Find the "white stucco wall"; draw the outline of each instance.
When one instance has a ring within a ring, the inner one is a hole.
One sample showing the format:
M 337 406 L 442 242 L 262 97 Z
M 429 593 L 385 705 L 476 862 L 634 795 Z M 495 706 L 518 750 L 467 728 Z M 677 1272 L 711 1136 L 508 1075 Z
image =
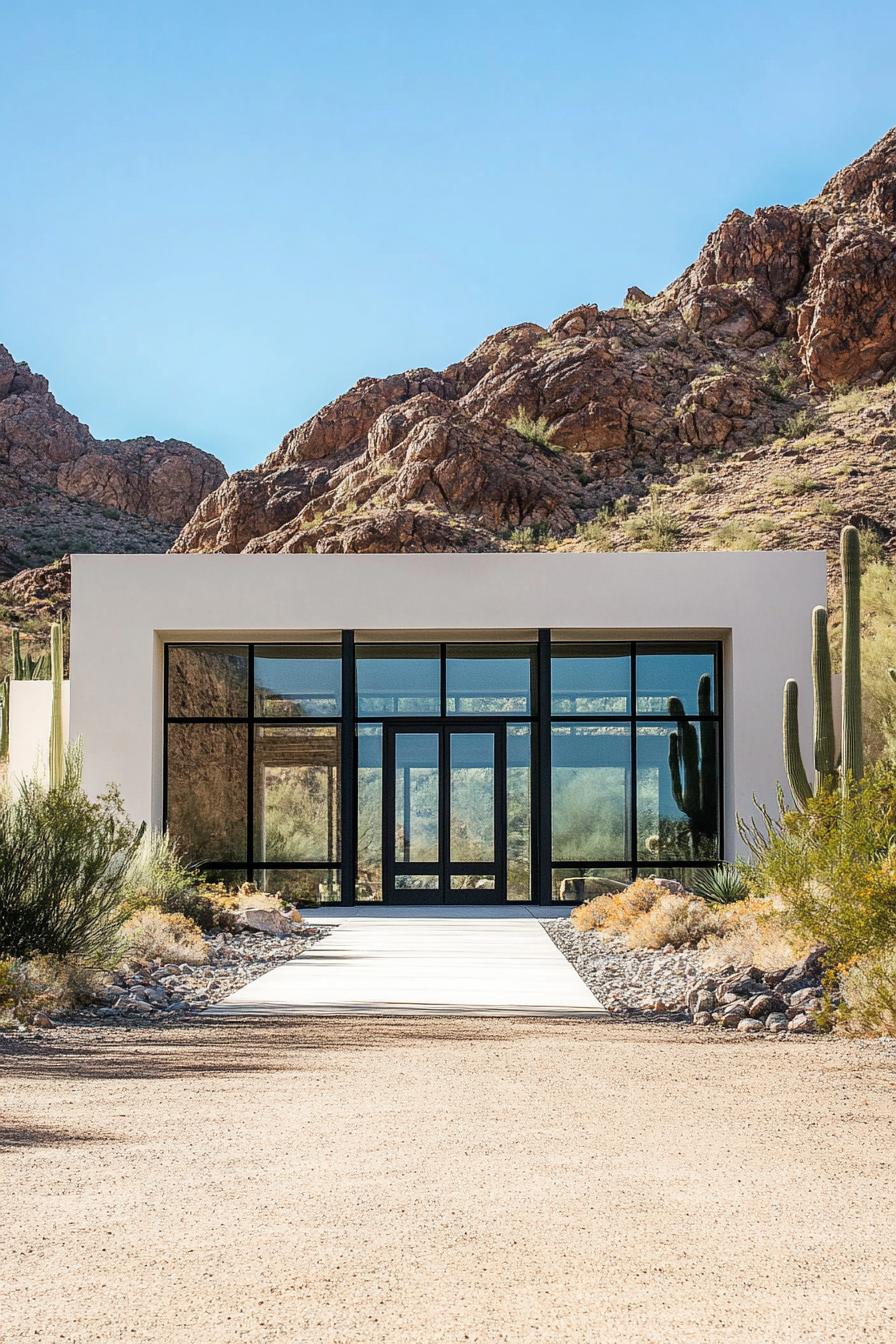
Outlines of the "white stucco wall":
M 10 682 L 10 724 L 8 778 L 14 784 L 37 773 L 45 781 L 48 773 L 50 721 L 52 698 L 52 684 L 50 680 L 22 681 Z M 70 682 L 63 682 L 63 722 L 64 740 L 68 741 L 69 726 Z
M 781 755 L 781 703 L 783 682 L 794 675 L 808 688 L 811 608 L 826 601 L 826 561 L 822 552 L 754 552 L 740 553 L 531 554 L 73 556 L 71 628 L 72 733 L 84 739 L 86 786 L 95 791 L 117 782 L 132 817 L 161 824 L 163 643 L 170 639 L 295 640 L 348 628 L 364 634 L 534 631 L 544 626 L 590 638 L 721 638 L 725 641 L 724 742 L 726 848 L 734 852 L 736 815 L 752 812 L 752 794 L 771 803 L 783 771 Z M 809 728 L 810 697 L 804 694 L 802 712 Z

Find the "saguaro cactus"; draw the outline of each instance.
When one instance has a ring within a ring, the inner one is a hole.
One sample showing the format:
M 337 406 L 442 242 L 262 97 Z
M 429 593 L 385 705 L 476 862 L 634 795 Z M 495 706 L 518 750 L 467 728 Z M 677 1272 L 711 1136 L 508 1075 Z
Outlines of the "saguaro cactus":
M 51 644 L 50 648 L 52 692 L 49 749 L 49 784 L 51 789 L 59 788 L 63 783 L 65 771 L 65 747 L 64 742 L 62 694 L 63 688 L 63 630 L 61 622 L 53 622 L 51 629 Z
M 860 594 L 861 576 L 859 535 L 855 527 L 846 527 L 841 534 L 841 566 L 843 597 L 843 664 L 841 710 L 841 753 L 838 759 L 834 735 L 834 713 L 828 616 L 824 607 L 816 607 L 812 614 L 813 743 L 814 781 L 810 781 L 804 762 L 799 737 L 798 712 L 798 683 L 791 678 L 784 687 L 784 760 L 789 784 L 796 802 L 803 807 L 816 793 L 834 790 L 839 785 L 845 794 L 851 782 L 860 778 L 863 772 L 862 713 L 860 636 Z
M 669 737 L 669 764 L 672 793 L 677 807 L 688 819 L 695 858 L 704 849 L 712 846 L 718 831 L 717 764 L 715 723 L 703 717 L 697 727 L 688 720 L 681 700 L 673 696 L 668 702 L 669 713 L 677 719 L 677 727 Z M 712 679 L 706 674 L 699 679 L 697 701 L 699 715 L 706 716 L 712 714 Z

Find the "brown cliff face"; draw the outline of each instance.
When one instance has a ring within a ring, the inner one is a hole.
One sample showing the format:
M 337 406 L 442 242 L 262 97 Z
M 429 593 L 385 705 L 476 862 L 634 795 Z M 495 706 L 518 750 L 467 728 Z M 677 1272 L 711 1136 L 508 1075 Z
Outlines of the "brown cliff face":
M 164 550 L 204 496 L 224 481 L 226 472 L 219 460 L 187 443 L 174 440 L 163 442 L 147 437 L 124 441 L 95 439 L 85 425 L 56 402 L 44 377 L 33 373 L 25 363 L 16 363 L 5 347 L 0 346 L 0 573 L 12 574 L 26 566 L 51 560 L 71 550 Z
M 567 539 L 620 495 L 640 497 L 651 482 L 673 481 L 686 465 L 708 454 L 749 461 L 793 434 L 794 416 L 821 406 L 847 384 L 886 382 L 896 366 L 896 129 L 804 205 L 733 212 L 710 237 L 692 266 L 656 298 L 632 288 L 623 307 L 604 311 L 588 304 L 561 316 L 547 329 L 527 323 L 492 335 L 467 358 L 441 372 L 422 369 L 384 379 L 365 379 L 288 435 L 259 468 L 237 473 L 203 500 L 173 546 L 174 551 L 359 551 L 491 549 L 515 545 L 511 531 L 529 527 Z

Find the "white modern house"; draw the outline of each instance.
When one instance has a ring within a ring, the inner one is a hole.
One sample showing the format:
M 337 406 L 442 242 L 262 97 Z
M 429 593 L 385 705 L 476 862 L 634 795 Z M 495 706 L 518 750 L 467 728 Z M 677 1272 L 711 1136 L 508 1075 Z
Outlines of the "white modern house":
M 557 902 L 573 900 L 639 871 L 686 875 L 737 853 L 736 816 L 751 813 L 754 797 L 772 803 L 781 776 L 781 688 L 790 675 L 809 685 L 809 613 L 826 599 L 826 558 L 820 553 L 749 553 L 75 556 L 72 561 L 71 734 L 83 740 L 86 787 L 96 793 L 114 781 L 132 817 L 169 828 L 191 858 L 228 881 L 245 877 L 303 902 Z

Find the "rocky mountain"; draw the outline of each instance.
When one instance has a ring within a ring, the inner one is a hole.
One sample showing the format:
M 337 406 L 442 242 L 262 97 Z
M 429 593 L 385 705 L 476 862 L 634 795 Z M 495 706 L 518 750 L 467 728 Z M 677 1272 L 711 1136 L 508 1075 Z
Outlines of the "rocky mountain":
M 30 566 L 42 565 L 73 551 L 166 551 L 203 497 L 226 479 L 226 470 L 217 459 L 185 442 L 144 437 L 125 441 L 95 439 L 87 426 L 56 402 L 45 378 L 16 360 L 0 345 L 0 575 L 11 575 Z
M 845 517 L 860 513 L 886 544 L 896 528 L 896 493 L 888 478 L 896 434 L 896 350 L 896 135 L 895 129 L 804 204 L 730 213 L 685 273 L 654 298 L 634 287 L 621 307 L 603 310 L 589 303 L 564 314 L 547 328 L 528 322 L 492 335 L 468 357 L 440 372 L 424 369 L 361 382 L 293 431 L 259 467 L 236 473 L 204 498 L 172 547 L 176 551 L 360 551 L 713 546 L 824 544 Z M 817 527 L 796 525 L 815 496 Z M 736 519 L 749 498 L 742 526 Z

